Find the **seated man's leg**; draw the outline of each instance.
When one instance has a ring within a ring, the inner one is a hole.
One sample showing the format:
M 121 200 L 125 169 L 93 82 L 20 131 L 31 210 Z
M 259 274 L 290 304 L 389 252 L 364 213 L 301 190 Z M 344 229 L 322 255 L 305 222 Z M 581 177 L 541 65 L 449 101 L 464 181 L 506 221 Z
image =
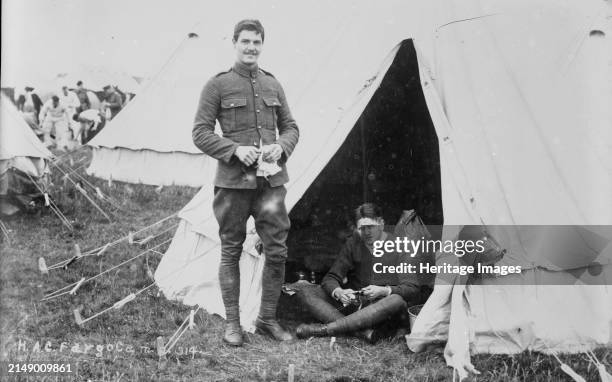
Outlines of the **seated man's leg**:
M 406 309 L 406 304 L 402 297 L 396 294 L 392 294 L 350 315 L 327 325 L 328 334 L 332 335 L 370 328 L 391 318 L 397 313 Z
M 297 292 L 296 295 L 300 301 L 317 320 L 324 323 L 332 322 L 344 317 L 344 315 L 338 310 L 339 304 L 330 297 L 320 286 L 305 288 Z
M 325 323 L 331 323 L 346 316 L 340 309 L 343 308 L 342 304 L 332 298 L 319 286 L 302 289 L 295 294 L 301 302 L 318 321 Z M 296 329 L 296 335 L 300 338 L 306 338 L 315 335 L 311 332 L 320 330 L 321 326 L 316 324 L 315 325 L 307 324 L 301 324 Z M 373 329 L 367 329 L 350 333 L 369 342 L 373 341 Z M 356 310 L 356 306 L 348 306 L 350 314 Z
M 393 319 L 394 315 L 398 314 L 406 309 L 406 303 L 400 295 L 392 294 L 354 313 L 327 324 L 318 326 L 311 325 L 308 333 L 302 333 L 306 336 L 333 336 L 370 329 L 376 325 L 388 320 Z

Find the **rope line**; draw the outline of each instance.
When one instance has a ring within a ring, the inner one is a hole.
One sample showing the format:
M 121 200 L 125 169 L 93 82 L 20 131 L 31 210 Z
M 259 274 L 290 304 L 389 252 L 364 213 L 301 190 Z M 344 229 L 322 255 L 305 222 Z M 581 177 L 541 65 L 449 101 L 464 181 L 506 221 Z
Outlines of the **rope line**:
M 65 225 L 72 231 L 73 229 L 72 225 L 61 211 L 55 204 L 51 198 L 49 197 L 48 193 L 44 191 L 40 185 L 32 178 L 30 174 L 26 173 L 26 174 L 29 179 L 43 195 L 47 195 L 45 199 L 49 201 L 49 207 L 57 216 L 62 222 Z
M 171 350 L 178 342 L 180 338 L 189 328 L 189 323 L 193 314 L 194 317 L 200 309 L 199 304 L 192 314 L 191 311 L 179 327 L 169 339 L 167 343 L 164 346 L 164 354 L 168 354 Z
M 147 226 L 137 231 L 133 232 L 134 236 L 151 228 L 156 225 L 175 217 L 179 214 L 175 213 L 171 215 Z M 124 241 L 128 240 L 129 236 L 130 235 L 126 235 L 112 242 L 108 243 L 110 247 L 114 246 Z M 84 252 L 83 255 L 88 255 L 97 252 L 102 249 L 106 246 L 106 244 L 90 250 Z
M 100 251 L 104 250 L 105 248 L 108 249 L 120 243 L 129 238 L 129 234 L 123 238 L 105 244 L 99 247 L 85 252 L 79 256 L 74 256 L 68 259 L 63 260 L 57 263 L 51 265 L 46 268 L 49 270 L 57 269 L 64 267 L 68 264 L 80 257 L 97 256 L 99 255 Z M 152 240 L 158 237 L 174 228 L 178 227 L 178 222 L 163 231 L 153 236 Z M 172 215 L 135 232 L 140 233 L 145 230 L 148 229 L 173 216 Z
M 96 193 L 99 198 L 107 202 L 117 209 L 121 208 L 117 201 L 109 196 L 102 194 L 101 195 L 98 194 L 99 188 L 94 185 L 88 180 L 83 176 L 77 172 L 79 170 L 86 165 L 84 164 L 79 167 L 68 172 L 60 167 L 59 164 L 54 164 L 64 175 L 67 179 L 71 175 L 75 175 L 86 185 L 90 187 L 92 191 Z
M 75 286 L 80 283 L 82 285 L 92 281 L 122 266 L 143 256 L 152 250 L 172 241 L 170 239 L 158 244 L 150 249 L 145 250 L 137 255 L 122 262 L 95 275 L 85 279 L 86 280 L 76 282 L 68 285 L 44 296 L 41 301 L 48 300 L 71 292 L 60 293 L 67 289 Z
M 129 294 L 122 299 L 116 302 L 111 306 L 102 310 L 85 319 L 81 317 L 77 310 L 74 311 L 75 315 L 77 318 L 77 324 L 81 325 L 88 321 L 92 320 L 97 317 L 111 310 L 116 309 L 120 309 L 126 304 L 134 300 L 138 295 L 155 286 L 155 282 L 146 287 L 139 290 L 139 291 Z
M 76 183 L 73 179 L 69 177 L 65 171 L 59 166 L 59 165 L 51 163 L 64 174 L 66 179 L 69 180 L 86 199 L 110 222 L 112 222 L 112 221 L 108 215 L 92 198 L 88 195 L 86 190 Z

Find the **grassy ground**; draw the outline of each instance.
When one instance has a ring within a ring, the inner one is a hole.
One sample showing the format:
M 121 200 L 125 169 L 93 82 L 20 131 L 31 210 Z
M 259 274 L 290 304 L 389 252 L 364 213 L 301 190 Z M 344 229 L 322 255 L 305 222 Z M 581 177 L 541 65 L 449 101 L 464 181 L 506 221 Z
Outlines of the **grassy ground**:
M 81 287 L 75 295 L 66 295 L 47 301 L 40 301 L 45 294 L 106 269 L 140 253 L 142 249 L 124 244 L 114 247 L 99 257 L 88 257 L 74 263 L 66 270 L 52 270 L 48 276 L 38 272 L 37 258 L 44 256 L 48 265 L 72 256 L 75 242 L 83 251 L 102 245 L 178 211 L 197 191 L 191 188 L 169 187 L 157 190 L 153 187 L 114 183 L 111 187 L 105 182 L 87 178 L 119 202 L 118 209 L 106 203 L 99 204 L 113 216 L 111 224 L 69 184 L 65 185 L 56 170 L 53 187 L 57 203 L 76 229 L 71 233 L 47 208 L 3 220 L 10 230 L 8 239 L 0 243 L 0 326 L 0 356 L 3 361 L 47 361 L 71 363 L 73 373 L 56 380 L 100 381 L 287 381 L 289 364 L 294 364 L 296 381 L 452 381 L 452 374 L 441 355 L 434 353 L 411 354 L 403 342 L 387 340 L 374 346 L 355 339 L 341 338 L 331 347 L 328 339 L 310 339 L 287 345 L 279 345 L 259 335 L 250 335 L 244 347 L 237 349 L 224 346 L 220 339 L 223 323 L 220 318 L 203 313 L 196 315 L 196 329 L 186 332 L 166 359 L 160 361 L 155 351 L 155 340 L 159 335 L 168 340 L 189 313 L 189 308 L 167 300 L 153 287 L 120 309 L 111 311 L 79 327 L 73 317 L 73 310 L 80 307 L 83 317 L 88 317 L 113 304 L 130 293 L 150 285 L 152 281 L 147 273 L 147 262 L 154 271 L 160 255 L 150 255 L 129 263 Z M 478 381 L 548 381 L 569 380 L 559 368 L 554 358 L 540 354 L 525 354 L 515 356 L 477 356 L 472 361 L 482 374 L 471 379 Z M 292 329 L 311 318 L 291 301 L 290 297 L 282 296 L 279 316 L 283 324 Z M 598 381 L 596 368 L 589 365 L 585 357 L 576 355 L 561 358 L 589 381 Z M 611 370 L 612 350 L 600 349 L 596 353 Z M 85 148 L 71 154 L 78 166 L 89 154 Z M 149 247 L 171 238 L 173 233 L 171 229 L 151 243 Z M 175 218 L 153 231 L 160 232 L 176 223 Z M 70 162 L 67 156 L 60 162 L 66 165 Z M 0 380 L 9 380 L 2 374 Z

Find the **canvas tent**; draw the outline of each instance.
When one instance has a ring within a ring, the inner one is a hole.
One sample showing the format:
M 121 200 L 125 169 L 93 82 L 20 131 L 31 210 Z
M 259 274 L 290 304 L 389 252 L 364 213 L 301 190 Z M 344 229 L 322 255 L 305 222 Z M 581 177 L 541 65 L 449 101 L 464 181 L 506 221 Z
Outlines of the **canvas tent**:
M 27 195 L 22 195 L 29 192 L 39 193 L 37 189 L 32 185 L 29 177 L 36 181 L 49 172 L 48 160 L 53 156 L 37 137 L 14 106 L 3 94 L 0 99 L 0 213 L 9 215 L 18 211 L 21 205 L 27 202 Z
M 158 185 L 184 185 L 196 187 L 204 185 L 206 181 L 203 175 L 212 162 L 193 145 L 189 132 L 181 129 L 192 124 L 199 93 L 207 75 L 201 68 L 201 64 L 207 60 L 205 48 L 198 44 L 199 40 L 196 36 L 186 38 L 155 78 L 147 82 L 141 94 L 130 103 L 88 144 L 93 147 L 93 157 L 87 173 L 98 177 L 134 183 Z
M 330 12 L 313 14 L 310 4 L 262 6 L 253 15 L 261 18 L 268 32 L 262 66 L 275 74 L 285 86 L 290 105 L 301 128 L 301 140 L 288 163 L 290 178 L 286 202 L 289 209 L 297 205 L 354 133 L 365 110 L 385 91 L 387 74 L 402 66 L 402 50 L 413 46 L 407 38 L 414 37 L 413 53 L 404 56 L 416 62 L 416 88 L 424 100 L 438 143 L 440 200 L 445 226 L 444 237 L 453 238 L 457 232 L 451 225 L 529 225 L 552 224 L 610 225 L 612 218 L 612 160 L 609 80 L 610 38 L 606 2 L 500 1 L 479 2 L 451 0 L 434 4 L 387 2 L 380 4 L 334 2 Z M 459 370 L 470 369 L 469 351 L 511 353 L 529 349 L 544 351 L 580 351 L 586 346 L 612 344 L 612 299 L 607 285 L 579 285 L 530 287 L 526 280 L 517 280 L 512 287 L 494 279 L 480 285 L 439 285 L 418 318 L 408 344 L 417 351 L 433 341 L 445 341 L 447 362 Z M 223 314 L 216 278 L 219 251 L 216 223 L 211 209 L 213 164 L 202 165 L 203 190 L 180 212 L 181 224 L 173 241 L 156 272 L 156 279 L 166 296 L 202 306 L 210 312 Z M 241 263 L 241 312 L 243 325 L 250 330 L 257 310 L 262 257 L 252 248 L 257 236 L 250 232 Z M 517 235 L 500 227 L 495 233 L 510 251 L 503 261 L 526 266 L 525 278 L 538 274 L 567 280 L 570 270 L 533 260 L 539 255 L 537 247 L 517 245 Z M 612 277 L 609 231 L 597 231 L 603 245 L 588 259 L 603 264 L 598 279 Z M 229 59 L 212 59 L 197 66 L 205 79 L 226 67 Z M 228 39 L 204 33 L 208 53 L 230 50 Z M 203 24 L 215 31 L 235 23 L 236 13 L 226 20 L 221 12 Z M 190 139 L 191 124 L 167 127 L 186 142 Z M 299 20 L 283 17 L 285 9 L 301 16 Z M 566 316 L 550 329 L 551 317 Z M 580 324 L 577 311 L 589 313 Z M 575 265 L 583 271 L 589 263 Z M 385 94 L 401 94 L 399 88 Z

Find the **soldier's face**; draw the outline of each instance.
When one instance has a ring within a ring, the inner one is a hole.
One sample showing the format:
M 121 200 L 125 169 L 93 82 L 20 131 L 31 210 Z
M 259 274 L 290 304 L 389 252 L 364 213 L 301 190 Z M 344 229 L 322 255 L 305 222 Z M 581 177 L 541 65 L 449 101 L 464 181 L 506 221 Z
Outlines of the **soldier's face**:
M 236 58 L 237 62 L 240 62 L 249 66 L 256 64 L 263 47 L 263 42 L 260 34 L 254 31 L 244 30 L 238 35 L 238 39 L 234 42 L 234 46 L 236 53 Z
M 359 228 L 359 233 L 362 239 L 367 245 L 371 246 L 374 242 L 380 239 L 384 230 L 384 224 L 379 224 L 377 225 L 366 225 Z

